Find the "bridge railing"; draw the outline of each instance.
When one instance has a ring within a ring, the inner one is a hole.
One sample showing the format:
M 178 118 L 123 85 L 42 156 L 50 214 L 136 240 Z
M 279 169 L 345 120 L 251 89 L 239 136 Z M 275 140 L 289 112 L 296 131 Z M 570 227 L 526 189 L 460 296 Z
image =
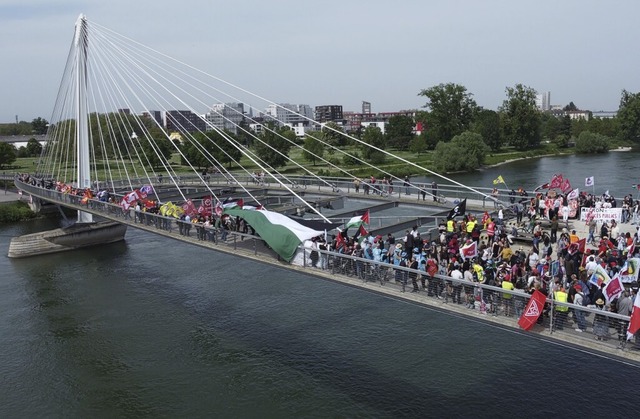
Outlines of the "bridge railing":
M 132 207 L 125 211 L 120 205 L 95 199 L 88 199 L 84 204 L 82 196 L 74 195 L 25 183 L 17 179 L 13 179 L 18 187 L 26 193 L 49 202 L 61 204 L 66 207 L 88 212 L 108 219 L 149 231 L 159 232 L 166 236 L 173 236 L 181 240 L 209 247 L 214 246 L 221 246 L 230 250 L 273 258 L 278 256 L 264 244 L 263 240 L 254 235 L 222 227 L 206 226 L 201 223 L 188 222 L 174 218 L 143 211 L 137 211 Z
M 142 178 L 112 181 L 98 181 L 93 184 L 95 189 L 106 188 L 135 188 L 145 184 L 163 185 L 174 183 L 181 185 L 234 186 L 243 186 L 247 188 L 266 187 L 273 189 L 291 190 L 297 193 L 306 192 L 313 192 L 324 193 L 329 191 L 335 193 L 361 194 L 368 197 L 377 196 L 392 199 L 412 200 L 430 202 L 438 204 L 455 204 L 466 198 L 470 200 L 480 202 L 483 208 L 495 208 L 500 205 L 510 206 L 509 189 L 498 189 L 500 195 L 495 200 L 491 195 L 492 188 L 480 187 L 473 187 L 477 192 L 455 184 L 438 184 L 437 190 L 433 190 L 430 183 L 421 183 L 417 182 L 405 187 L 401 184 L 394 184 L 392 188 L 384 184 L 370 184 L 366 179 L 361 181 L 357 188 L 352 179 L 339 177 L 324 177 L 320 179 L 308 176 L 287 176 L 261 177 L 244 174 L 237 174 L 231 175 L 220 173 L 213 173 L 205 175 L 180 175 L 173 178 L 165 177 L 152 179 L 148 178 Z M 535 192 L 527 192 L 528 196 L 514 196 L 516 200 L 527 199 L 531 196 L 535 196 Z
M 379 287 L 389 288 L 400 294 L 415 292 L 416 298 L 437 301 L 466 315 L 491 317 L 510 327 L 519 328 L 518 322 L 532 296 L 521 290 L 509 290 L 481 283 L 455 279 L 439 274 L 432 276 L 423 271 L 358 257 L 306 247 L 301 249 L 302 256 L 296 261 L 308 269 L 346 277 L 375 289 Z M 629 320 L 628 316 L 598 309 L 593 306 L 580 306 L 570 303 L 557 301 L 548 296 L 543 311 L 533 331 L 545 331 L 559 338 L 577 342 L 587 342 L 610 347 L 622 346 L 626 345 L 626 331 Z

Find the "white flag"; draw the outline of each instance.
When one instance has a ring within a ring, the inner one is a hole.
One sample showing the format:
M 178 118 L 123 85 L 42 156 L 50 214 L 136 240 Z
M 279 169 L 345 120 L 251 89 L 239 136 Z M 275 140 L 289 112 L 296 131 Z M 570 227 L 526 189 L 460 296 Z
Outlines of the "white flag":
M 574 200 L 578 198 L 579 194 L 579 188 L 577 188 L 573 190 L 567 195 L 567 199 L 570 200 Z
M 594 186 L 594 176 L 590 176 L 585 179 L 585 187 L 590 187 Z

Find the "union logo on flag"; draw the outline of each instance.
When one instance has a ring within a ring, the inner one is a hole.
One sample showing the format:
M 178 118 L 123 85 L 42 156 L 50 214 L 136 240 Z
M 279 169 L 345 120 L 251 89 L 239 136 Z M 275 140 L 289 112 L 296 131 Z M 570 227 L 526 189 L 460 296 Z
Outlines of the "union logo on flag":
M 585 179 L 585 186 L 587 187 L 594 186 L 594 176 L 590 176 Z
M 529 317 L 535 317 L 536 319 L 539 317 L 540 313 L 539 309 L 537 304 L 531 304 L 530 306 L 524 314 L 524 316 Z

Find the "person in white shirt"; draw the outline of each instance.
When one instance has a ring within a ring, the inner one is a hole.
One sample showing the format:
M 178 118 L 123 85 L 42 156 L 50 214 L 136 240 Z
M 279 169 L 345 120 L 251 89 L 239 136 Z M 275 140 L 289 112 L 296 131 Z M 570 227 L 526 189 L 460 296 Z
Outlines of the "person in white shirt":
M 532 249 L 530 254 L 529 257 L 529 265 L 532 270 L 536 268 L 538 264 L 539 261 L 539 257 L 538 253 L 536 249 Z
M 562 208 L 562 218 L 563 222 L 567 225 L 568 228 L 568 221 L 570 210 L 568 205 L 564 205 Z
M 587 262 L 585 266 L 585 270 L 587 271 L 587 275 L 589 275 L 593 273 L 597 268 L 598 264 L 595 260 L 595 256 L 592 255 L 588 257 Z

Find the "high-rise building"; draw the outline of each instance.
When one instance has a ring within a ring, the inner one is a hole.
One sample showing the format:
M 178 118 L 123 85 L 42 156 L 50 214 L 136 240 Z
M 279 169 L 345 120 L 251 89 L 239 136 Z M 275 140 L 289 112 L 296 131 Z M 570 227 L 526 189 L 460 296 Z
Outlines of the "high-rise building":
M 270 104 L 265 110 L 265 117 L 275 121 L 280 125 L 301 126 L 309 126 L 310 122 L 313 118 L 313 112 L 310 106 L 305 104 L 301 104 L 297 105 L 285 103 L 279 104 Z
M 166 112 L 166 128 L 168 132 L 175 131 L 185 133 L 204 132 L 206 128 L 206 125 L 203 117 L 194 113 L 189 110 L 171 110 Z
M 365 114 L 370 114 L 371 112 L 371 103 L 366 101 L 363 101 L 362 104 L 362 113 Z
M 245 117 L 244 110 L 244 103 L 229 103 L 223 104 L 214 104 L 205 116 L 207 123 L 206 131 L 214 130 L 214 128 L 231 132 L 234 134 L 238 134 L 238 126 L 243 122 Z
M 142 115 L 143 117 L 152 119 L 159 125 L 157 126 L 163 127 L 164 125 L 161 111 L 149 110 L 150 111 L 143 112 Z
M 315 120 L 320 123 L 327 122 L 343 122 L 343 110 L 341 105 L 324 105 L 320 106 L 315 106 Z
M 538 94 L 537 93 L 536 100 L 536 105 L 540 111 L 547 111 L 551 110 L 550 93 L 549 91 Z

